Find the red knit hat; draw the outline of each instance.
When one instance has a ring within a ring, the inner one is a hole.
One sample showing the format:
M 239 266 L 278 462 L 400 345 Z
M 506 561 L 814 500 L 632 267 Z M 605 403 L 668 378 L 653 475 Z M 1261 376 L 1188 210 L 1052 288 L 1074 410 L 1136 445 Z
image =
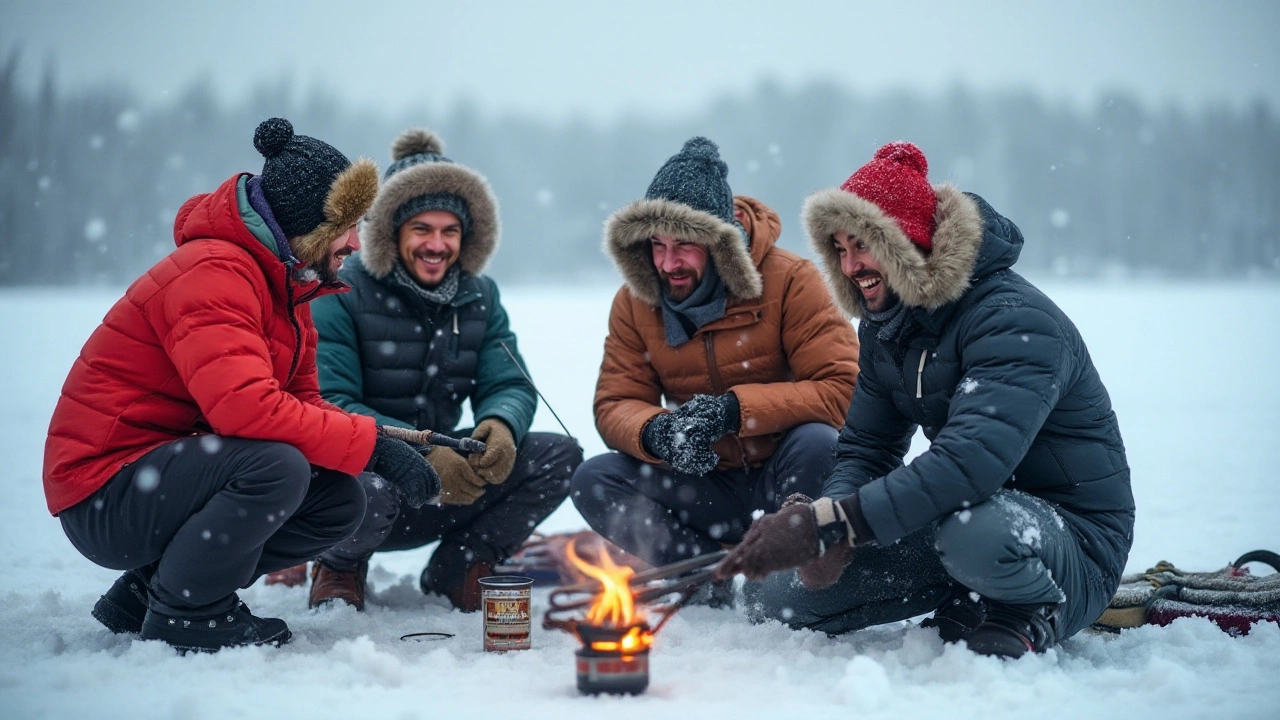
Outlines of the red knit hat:
M 853 173 L 840 188 L 845 191 L 850 192 L 874 204 L 896 221 L 908 238 L 927 253 L 931 251 L 933 234 L 936 227 L 935 217 L 936 195 L 927 178 L 928 163 L 922 151 L 914 144 L 907 142 L 892 142 L 881 147 L 875 154 L 873 159 Z

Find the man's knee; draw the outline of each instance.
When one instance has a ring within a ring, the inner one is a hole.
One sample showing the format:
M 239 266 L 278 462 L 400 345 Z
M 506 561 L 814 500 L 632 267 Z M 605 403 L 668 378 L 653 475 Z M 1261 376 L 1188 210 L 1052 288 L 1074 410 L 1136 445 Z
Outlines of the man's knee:
M 808 454 L 821 454 L 828 453 L 833 454 L 838 440 L 838 430 L 824 423 L 807 423 L 795 427 L 788 433 L 787 444 L 795 446 L 796 451 Z
M 998 577 L 1004 568 L 1028 555 L 1023 549 L 1021 540 L 1016 537 L 1003 512 L 991 500 L 954 513 L 940 522 L 935 541 L 935 548 L 947 573 L 954 579 L 967 587 L 976 589 L 983 586 L 992 578 Z
M 250 454 L 249 467 L 238 470 L 262 488 L 273 488 L 270 492 L 279 493 L 277 500 L 290 510 L 295 509 L 301 504 L 310 486 L 312 473 L 312 466 L 300 450 L 288 443 L 265 442 L 255 442 Z
M 574 471 L 570 480 L 569 495 L 573 502 L 580 512 L 590 508 L 597 508 L 607 501 L 607 485 L 611 478 L 615 478 L 626 471 L 626 464 L 623 460 L 624 456 L 619 453 L 605 453 L 583 461 Z

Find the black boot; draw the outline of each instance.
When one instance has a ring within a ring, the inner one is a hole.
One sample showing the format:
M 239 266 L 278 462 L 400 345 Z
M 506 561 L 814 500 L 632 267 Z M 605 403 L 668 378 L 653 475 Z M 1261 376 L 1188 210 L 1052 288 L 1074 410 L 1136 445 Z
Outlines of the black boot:
M 933 615 L 921 622 L 921 627 L 937 628 L 940 637 L 944 643 L 954 643 L 967 639 L 970 635 L 986 618 L 986 604 L 982 598 L 966 588 L 960 587 L 936 609 Z
M 262 618 L 252 615 L 244 602 L 229 611 L 212 616 L 186 618 L 163 614 L 149 609 L 142 625 L 141 635 L 144 640 L 160 639 L 182 652 L 215 652 L 224 648 L 252 645 L 282 645 L 290 640 L 291 632 L 283 620 L 274 618 Z
M 1029 652 L 1041 653 L 1056 644 L 1056 604 L 1024 605 L 1012 605 L 991 602 L 988 607 L 986 618 L 967 638 L 967 645 L 972 652 L 1008 659 L 1015 659 Z
M 120 576 L 106 593 L 99 598 L 92 611 L 92 616 L 113 633 L 137 633 L 141 631 L 147 609 L 147 586 L 148 582 L 141 569 L 127 571 Z

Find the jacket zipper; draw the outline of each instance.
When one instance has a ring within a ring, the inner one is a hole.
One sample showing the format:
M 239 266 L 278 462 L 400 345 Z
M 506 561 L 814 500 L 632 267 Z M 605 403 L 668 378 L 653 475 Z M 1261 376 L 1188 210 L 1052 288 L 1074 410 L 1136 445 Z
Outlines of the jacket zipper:
M 706 352 L 710 377 L 713 389 L 718 396 L 726 391 L 720 374 L 714 348 L 713 333 L 708 332 L 703 335 Z M 744 473 L 749 469 L 746 452 L 737 434 L 732 434 L 733 441 L 739 453 L 739 457 Z
M 916 392 L 915 398 L 919 399 L 922 398 L 922 376 L 929 350 L 926 348 L 921 349 L 921 356 L 919 361 L 917 373 Z
M 294 351 L 289 371 L 284 382 L 286 386 L 290 383 L 296 371 L 300 361 L 302 339 L 301 328 L 296 318 L 291 275 L 292 271 L 292 264 L 286 263 L 285 268 L 285 279 L 287 298 L 287 311 L 294 331 L 295 341 Z

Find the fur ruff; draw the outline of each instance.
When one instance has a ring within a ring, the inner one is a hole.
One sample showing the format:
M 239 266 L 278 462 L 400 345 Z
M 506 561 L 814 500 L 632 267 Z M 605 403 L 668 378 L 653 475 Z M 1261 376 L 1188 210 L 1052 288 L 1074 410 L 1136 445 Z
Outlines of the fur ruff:
M 417 196 L 442 192 L 454 193 L 467 203 L 472 223 L 469 236 L 463 239 L 457 263 L 462 270 L 474 276 L 481 273 L 498 246 L 500 231 L 497 200 L 487 180 L 477 172 L 457 163 L 443 161 L 418 164 L 400 171 L 385 182 L 366 218 L 362 236 L 364 244 L 362 251 L 363 262 L 374 278 L 381 279 L 390 274 L 399 258 L 399 239 L 391 217 L 400 205 Z
M 670 235 L 705 247 L 724 283 L 731 299 L 756 299 L 763 295 L 763 280 L 753 262 L 741 230 L 735 225 L 683 204 L 661 199 L 635 201 L 613 213 L 605 223 L 604 251 L 613 260 L 631 293 L 646 304 L 658 306 L 661 296 L 661 284 L 653 262 L 650 241 L 655 234 Z
M 308 266 L 321 261 L 327 256 L 329 245 L 357 223 L 373 204 L 378 191 L 378 170 L 373 161 L 366 158 L 359 158 L 337 176 L 331 185 L 325 200 L 324 211 L 324 221 L 312 231 L 290 241 L 290 245 L 301 266 Z
M 833 232 L 842 230 L 861 239 L 883 269 L 886 283 L 908 307 L 919 307 L 931 311 L 959 299 L 968 288 L 983 236 L 983 222 L 976 203 L 952 185 L 944 184 L 934 188 L 937 195 L 932 253 L 927 255 L 909 239 L 893 219 L 874 204 L 852 193 L 835 188 L 824 189 L 809 196 L 804 203 L 801 220 L 808 231 L 810 246 L 821 260 L 824 276 L 839 307 L 849 316 L 861 317 L 863 313 L 861 294 L 852 281 L 843 275 L 832 239 Z

